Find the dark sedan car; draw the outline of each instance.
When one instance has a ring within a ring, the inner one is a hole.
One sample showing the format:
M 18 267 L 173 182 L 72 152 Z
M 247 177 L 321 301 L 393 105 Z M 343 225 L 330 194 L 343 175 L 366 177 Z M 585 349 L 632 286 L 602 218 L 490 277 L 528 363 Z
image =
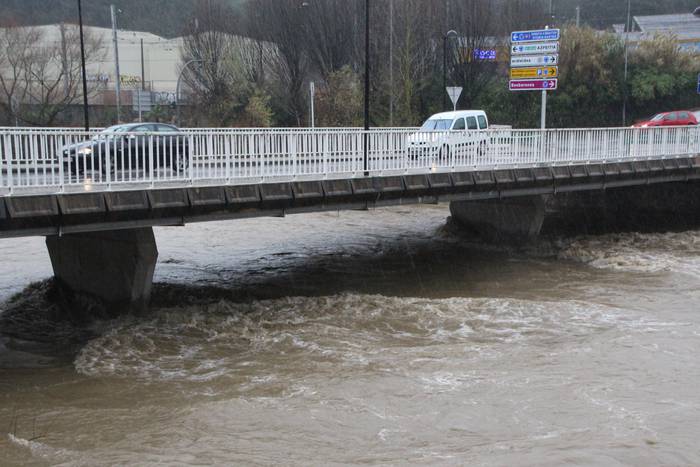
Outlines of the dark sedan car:
M 87 173 L 116 174 L 121 171 L 137 171 L 166 168 L 181 172 L 186 169 L 188 160 L 188 143 L 186 135 L 175 126 L 159 123 L 136 123 L 112 126 L 104 130 L 89 140 L 66 146 L 62 149 L 63 163 L 67 173 L 78 175 Z

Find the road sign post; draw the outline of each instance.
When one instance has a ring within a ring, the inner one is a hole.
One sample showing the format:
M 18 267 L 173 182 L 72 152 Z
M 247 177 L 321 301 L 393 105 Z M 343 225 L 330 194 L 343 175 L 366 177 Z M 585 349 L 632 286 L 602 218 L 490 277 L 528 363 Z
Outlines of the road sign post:
M 546 124 L 547 102 L 547 91 L 543 89 L 542 93 L 541 114 L 541 129 L 546 129 Z
M 511 68 L 526 67 L 551 66 L 557 66 L 559 62 L 559 54 L 552 54 L 548 55 L 526 56 L 511 56 Z
M 525 67 L 521 68 L 512 68 L 510 74 L 512 79 L 541 79 L 554 78 L 558 77 L 558 67 Z
M 524 31 L 516 31 L 511 34 L 511 42 L 516 43 L 537 42 L 560 41 L 560 29 L 553 29 L 545 28 L 547 29 Z
M 446 89 L 449 96 L 453 104 L 453 108 L 455 112 L 457 109 L 457 104 L 463 90 L 463 88 L 461 87 L 447 87 Z
M 522 79 L 518 80 L 510 80 L 510 91 L 552 91 L 558 89 L 558 79 L 542 79 L 538 80 L 532 79 Z
M 541 124 L 542 129 L 546 128 L 546 116 L 547 92 L 558 89 L 558 81 L 559 71 L 558 67 L 561 32 L 559 29 L 551 29 L 547 28 L 541 30 L 521 31 L 516 31 L 511 34 L 511 65 L 509 89 L 514 92 L 519 91 L 541 91 L 542 95 Z M 698 88 L 700 93 L 700 77 Z

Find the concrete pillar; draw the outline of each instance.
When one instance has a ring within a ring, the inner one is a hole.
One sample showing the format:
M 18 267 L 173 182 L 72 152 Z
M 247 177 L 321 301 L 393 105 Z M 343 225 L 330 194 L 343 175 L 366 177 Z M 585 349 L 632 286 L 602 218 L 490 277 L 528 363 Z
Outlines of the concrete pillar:
M 457 201 L 449 203 L 453 221 L 487 239 L 498 241 L 524 241 L 532 239 L 540 233 L 545 215 L 545 202 L 543 196 L 534 196 L 495 200 L 473 201 Z
M 85 295 L 98 300 L 110 310 L 139 310 L 147 307 L 150 300 L 153 276 L 158 254 L 155 239 L 152 228 L 86 233 L 47 237 L 46 241 L 55 276 L 61 285 L 74 293 Z

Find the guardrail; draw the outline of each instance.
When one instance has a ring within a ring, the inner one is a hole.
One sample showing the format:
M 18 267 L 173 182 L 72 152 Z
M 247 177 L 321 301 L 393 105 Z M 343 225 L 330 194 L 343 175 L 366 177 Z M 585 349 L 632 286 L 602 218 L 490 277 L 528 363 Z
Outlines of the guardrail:
M 72 129 L 30 129 L 0 128 L 0 196 L 57 192 L 122 189 L 136 184 L 152 188 L 190 185 L 251 183 L 272 180 L 342 178 L 396 174 L 479 170 L 503 167 L 526 167 L 594 162 L 670 158 L 700 154 L 700 127 L 676 127 L 672 128 L 645 128 L 530 130 L 501 129 L 433 132 L 423 132 L 413 128 L 364 130 L 358 129 L 190 129 L 174 133 L 120 133 L 88 132 Z

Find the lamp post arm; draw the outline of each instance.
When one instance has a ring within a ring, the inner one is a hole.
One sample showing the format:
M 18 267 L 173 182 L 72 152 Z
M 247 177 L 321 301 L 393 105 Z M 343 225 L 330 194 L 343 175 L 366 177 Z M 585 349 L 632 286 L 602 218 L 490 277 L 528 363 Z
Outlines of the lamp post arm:
M 175 100 L 176 110 L 176 117 L 177 125 L 180 126 L 180 93 L 182 76 L 186 70 L 191 64 L 196 63 L 200 63 L 204 61 L 200 59 L 192 59 L 185 63 L 185 64 L 180 71 L 178 75 L 176 86 Z

